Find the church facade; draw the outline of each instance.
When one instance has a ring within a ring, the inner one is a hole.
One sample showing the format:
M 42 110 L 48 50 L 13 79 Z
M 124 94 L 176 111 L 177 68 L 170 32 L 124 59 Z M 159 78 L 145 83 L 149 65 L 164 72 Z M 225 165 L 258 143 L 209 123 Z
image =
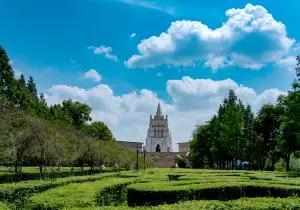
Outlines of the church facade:
M 149 126 L 147 134 L 146 143 L 146 152 L 172 152 L 172 140 L 170 131 L 168 125 L 168 115 L 164 116 L 161 111 L 161 107 L 159 102 L 155 116 L 150 115 L 150 119 Z

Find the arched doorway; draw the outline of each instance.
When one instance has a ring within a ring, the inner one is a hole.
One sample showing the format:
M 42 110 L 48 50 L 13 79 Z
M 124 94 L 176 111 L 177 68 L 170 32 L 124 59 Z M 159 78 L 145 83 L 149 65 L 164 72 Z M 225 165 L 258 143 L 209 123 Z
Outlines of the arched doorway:
M 161 152 L 161 149 L 159 143 L 156 147 L 156 152 Z

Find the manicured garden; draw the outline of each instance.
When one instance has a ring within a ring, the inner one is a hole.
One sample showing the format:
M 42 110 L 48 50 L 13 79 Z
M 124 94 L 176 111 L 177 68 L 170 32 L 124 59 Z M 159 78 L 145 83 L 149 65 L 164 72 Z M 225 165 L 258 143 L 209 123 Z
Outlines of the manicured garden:
M 148 169 L 144 171 L 130 171 L 103 173 L 95 175 L 75 176 L 52 179 L 34 180 L 22 181 L 11 183 L 0 184 L 0 209 L 107 209 L 226 209 L 300 209 L 300 176 L 299 178 L 293 174 L 282 172 L 247 171 L 184 169 Z

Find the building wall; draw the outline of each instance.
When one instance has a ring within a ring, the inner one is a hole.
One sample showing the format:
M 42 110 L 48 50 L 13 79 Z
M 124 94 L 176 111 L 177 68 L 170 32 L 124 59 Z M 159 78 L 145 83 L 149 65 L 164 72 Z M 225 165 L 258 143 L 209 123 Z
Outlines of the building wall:
M 181 142 L 183 143 L 178 143 L 178 151 L 183 153 L 187 153 L 190 152 L 190 142 Z
M 140 152 L 144 151 L 143 150 L 143 143 L 141 142 L 137 142 L 121 141 L 117 141 L 118 146 L 121 148 L 129 149 L 134 151 L 138 150 Z
M 155 152 L 146 152 L 146 157 L 150 159 L 152 161 L 153 167 L 164 168 L 171 168 L 176 166 L 176 160 L 178 157 L 179 156 L 184 157 L 185 155 L 185 153 L 175 152 L 169 152 L 171 153 L 165 152 L 159 152 L 161 153 Z

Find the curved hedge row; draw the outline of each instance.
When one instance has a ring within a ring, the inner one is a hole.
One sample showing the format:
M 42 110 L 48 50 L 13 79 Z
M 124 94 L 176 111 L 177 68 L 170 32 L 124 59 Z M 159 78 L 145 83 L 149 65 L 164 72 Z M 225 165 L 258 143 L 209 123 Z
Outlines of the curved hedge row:
M 126 200 L 126 185 L 133 182 L 133 179 L 116 178 L 112 178 L 106 179 L 107 178 L 100 180 L 92 182 L 70 184 L 45 191 L 45 192 L 35 195 L 31 197 L 28 203 L 27 208 L 31 209 L 42 210 L 42 209 L 53 210 L 65 208 L 86 207 L 92 207 L 96 205 L 96 204 L 115 205 Z
M 300 187 L 296 186 L 276 185 L 272 185 L 257 183 L 215 183 L 214 185 L 210 185 L 198 184 L 189 186 L 189 188 L 183 187 L 174 187 L 172 191 L 172 189 L 164 189 L 163 187 L 154 191 L 148 190 L 143 190 L 138 188 L 138 185 L 129 186 L 128 191 L 128 205 L 131 206 L 157 205 L 166 203 L 171 204 L 181 201 L 190 200 L 226 200 L 237 199 L 243 197 L 262 197 L 267 196 L 274 197 L 300 196 Z
M 39 193 L 49 189 L 68 184 L 73 183 L 81 183 L 85 182 L 98 180 L 103 178 L 106 177 L 119 175 L 116 173 L 104 173 L 106 174 L 93 175 L 70 177 L 61 178 L 54 180 L 37 180 L 23 181 L 15 183 L 0 184 L 0 201 L 3 201 L 14 202 L 35 193 Z
M 114 206 L 127 202 L 127 186 L 135 181 L 136 180 L 132 178 L 128 178 L 119 183 L 115 183 L 105 187 L 97 193 L 96 198 L 96 205 L 101 206 Z

